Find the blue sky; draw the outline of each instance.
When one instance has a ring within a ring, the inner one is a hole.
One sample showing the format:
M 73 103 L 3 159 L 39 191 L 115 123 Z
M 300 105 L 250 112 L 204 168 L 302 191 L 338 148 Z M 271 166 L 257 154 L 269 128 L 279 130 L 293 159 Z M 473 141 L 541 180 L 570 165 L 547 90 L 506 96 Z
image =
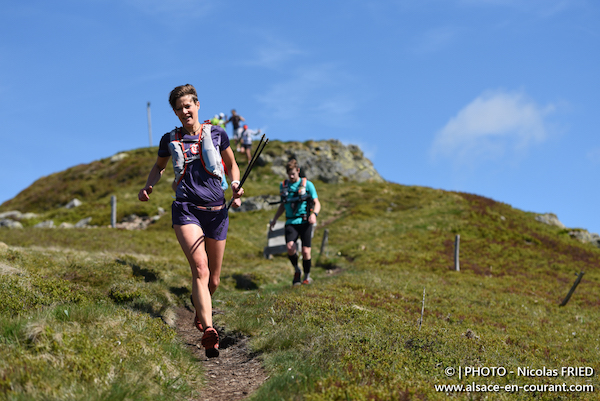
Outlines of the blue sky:
M 336 139 L 360 145 L 384 178 L 397 183 L 476 193 L 530 212 L 554 212 L 565 225 L 600 232 L 598 172 L 600 168 L 600 3 L 593 0 L 398 0 L 281 2 L 213 0 L 117 0 L 34 1 L 0 4 L 0 127 L 4 167 L 0 172 L 0 203 L 11 198 L 43 176 L 124 151 L 149 145 L 146 106 L 151 101 L 153 145 L 178 122 L 167 102 L 168 92 L 175 86 L 189 82 L 198 88 L 203 118 L 236 108 L 252 128 L 264 128 L 272 140 Z

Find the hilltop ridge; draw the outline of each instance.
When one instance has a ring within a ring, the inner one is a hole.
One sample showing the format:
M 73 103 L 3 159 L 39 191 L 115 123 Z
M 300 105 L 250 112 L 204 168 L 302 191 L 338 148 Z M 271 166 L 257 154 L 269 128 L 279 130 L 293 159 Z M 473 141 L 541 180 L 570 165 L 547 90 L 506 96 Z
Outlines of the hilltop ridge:
M 52 228 L 64 224 L 73 225 L 89 217 L 92 225 L 106 225 L 110 223 L 110 198 L 115 195 L 118 200 L 118 222 L 131 215 L 144 216 L 156 216 L 169 207 L 172 193 L 169 187 L 174 176 L 172 166 L 168 165 L 162 179 L 157 185 L 152 202 L 144 203 L 137 201 L 137 191 L 144 185 L 149 171 L 155 161 L 157 147 L 149 147 L 120 152 L 110 157 L 74 166 L 63 171 L 42 177 L 16 196 L 0 205 L 0 213 L 4 213 L 5 220 L 13 218 L 28 226 L 53 221 Z M 345 145 L 337 140 L 297 142 L 284 142 L 273 140 L 265 149 L 246 186 L 253 194 L 277 194 L 277 182 L 286 177 L 284 164 L 291 158 L 297 158 L 304 174 L 312 180 L 327 183 L 352 182 L 385 182 L 357 145 Z M 237 153 L 236 157 L 241 170 L 245 169 L 247 164 L 243 155 Z M 75 198 L 77 207 L 70 207 Z
M 105 225 L 110 224 L 110 200 L 113 195 L 118 197 L 117 220 L 120 228 L 144 228 L 156 221 L 169 209 L 172 193 L 168 187 L 174 176 L 171 163 L 168 167 L 153 196 L 153 202 L 143 203 L 137 201 L 137 192 L 144 184 L 149 170 L 155 160 L 157 147 L 148 147 L 119 152 L 112 156 L 77 166 L 40 178 L 16 196 L 0 205 L 0 227 L 38 226 L 47 228 L 60 227 L 64 228 Z M 291 142 L 272 141 L 265 149 L 247 185 L 247 196 L 240 212 L 268 208 L 267 200 L 273 200 L 277 195 L 277 183 L 286 177 L 285 164 L 290 158 L 296 158 L 301 166 L 301 175 L 326 184 L 357 182 L 385 183 L 385 181 L 356 144 L 345 145 L 337 139 L 316 141 Z M 572 237 L 584 243 L 591 243 L 600 248 L 600 235 L 578 228 L 566 228 L 553 213 L 538 214 L 536 219 L 543 223 L 561 228 Z M 246 166 L 244 156 L 238 153 L 236 157 L 242 171 Z

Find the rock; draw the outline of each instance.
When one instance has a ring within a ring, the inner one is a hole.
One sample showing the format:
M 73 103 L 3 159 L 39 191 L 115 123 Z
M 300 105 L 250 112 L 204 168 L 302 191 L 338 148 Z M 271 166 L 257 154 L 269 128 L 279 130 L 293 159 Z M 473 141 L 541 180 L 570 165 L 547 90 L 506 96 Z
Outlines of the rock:
M 555 214 L 551 213 L 547 213 L 545 214 L 539 215 L 535 217 L 536 220 L 545 224 L 556 226 L 560 228 L 565 229 L 566 228 L 563 223 L 560 222 Z
M 230 208 L 230 212 L 245 212 L 259 210 L 272 210 L 280 206 L 278 204 L 272 205 L 268 202 L 277 202 L 281 199 L 279 196 L 271 195 L 264 195 L 260 196 L 242 198 L 242 203 L 240 207 L 236 209 L 232 207 Z
M 84 228 L 88 226 L 92 219 L 92 217 L 87 217 L 77 222 L 74 227 L 77 228 Z
M 6 264 L 0 262 L 0 274 L 11 275 L 26 276 L 27 274 L 20 270 L 16 268 Z M 3 251 L 1 246 L 0 248 L 0 255 Z M 8 250 L 8 247 L 5 249 Z
M 595 233 L 591 233 L 586 230 L 582 229 L 575 229 L 569 231 L 569 235 L 573 238 L 578 240 L 584 243 L 590 243 L 600 248 L 600 235 Z
M 15 211 L 9 211 L 1 213 L 0 214 L 0 220 L 5 219 L 17 220 L 21 220 L 35 218 L 37 217 L 37 214 L 33 213 L 22 213 L 17 210 L 13 210 Z
M 14 210 L 16 211 L 9 211 L 1 213 L 0 214 L 0 220 L 6 219 L 15 220 L 19 220 L 22 218 L 22 214 L 20 211 Z
M 600 248 L 600 235 L 595 233 L 591 233 L 584 229 L 570 229 L 568 233 L 571 237 L 580 241 L 584 243 L 590 243 Z M 555 214 L 551 213 L 546 213 L 535 217 L 536 220 L 546 224 L 556 226 L 562 229 L 566 229 L 566 227 L 560 222 Z
M 35 225 L 34 228 L 54 228 L 54 224 L 53 220 L 48 220 L 43 222 L 42 222 Z
M 27 219 L 37 218 L 39 216 L 35 213 L 29 213 L 31 212 L 22 214 L 21 218 L 22 220 Z
M 469 339 L 475 339 L 479 340 L 480 338 L 479 336 L 474 333 L 471 329 L 467 329 L 467 331 L 461 335 Z
M 127 153 L 123 152 L 113 155 L 110 159 L 110 161 L 114 163 L 115 162 L 120 161 L 130 156 Z
M 65 208 L 70 209 L 77 207 L 82 205 L 82 203 L 79 199 L 75 198 L 74 199 L 70 201 L 66 206 L 65 204 Z
M 76 227 L 73 225 L 75 224 L 64 222 L 57 227 L 63 229 L 68 229 Z
M 22 224 L 20 222 L 9 219 L 1 219 L 0 222 L 0 227 L 15 228 L 23 228 Z
M 260 155 L 256 162 L 258 166 L 263 166 L 269 163 L 273 162 L 273 157 L 267 154 L 264 154 L 264 153 Z
M 317 179 L 327 183 L 337 183 L 346 181 L 367 182 L 365 181 L 380 182 L 385 181 L 374 168 L 372 162 L 365 157 L 359 147 L 355 145 L 343 145 L 340 141 L 334 140 L 315 142 L 311 141 L 299 147 L 295 146 L 286 150 L 284 155 L 266 158 L 272 162 L 272 172 L 286 178 L 285 164 L 294 157 L 301 167 L 301 174 L 312 180 Z
M 136 230 L 145 229 L 151 224 L 159 220 L 162 215 L 148 216 L 143 216 L 143 217 L 133 214 L 125 217 L 121 222 L 116 224 L 116 228 L 131 230 Z

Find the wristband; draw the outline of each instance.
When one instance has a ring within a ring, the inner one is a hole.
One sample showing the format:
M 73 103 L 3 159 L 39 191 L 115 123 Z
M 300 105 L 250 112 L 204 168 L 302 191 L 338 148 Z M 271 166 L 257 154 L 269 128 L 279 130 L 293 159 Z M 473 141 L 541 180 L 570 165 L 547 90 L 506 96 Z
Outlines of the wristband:
M 236 184 L 239 186 L 240 182 L 239 180 L 233 180 L 231 183 L 231 185 Z

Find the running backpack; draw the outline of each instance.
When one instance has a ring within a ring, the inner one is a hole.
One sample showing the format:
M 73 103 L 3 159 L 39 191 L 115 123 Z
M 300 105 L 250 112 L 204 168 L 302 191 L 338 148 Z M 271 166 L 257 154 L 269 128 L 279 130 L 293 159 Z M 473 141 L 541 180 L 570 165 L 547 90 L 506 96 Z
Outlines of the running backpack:
M 288 219 L 296 217 L 296 213 L 299 207 L 303 202 L 307 202 L 307 213 L 301 215 L 302 219 L 307 220 L 308 216 L 312 211 L 314 207 L 314 202 L 312 196 L 306 192 L 306 188 L 307 178 L 302 176 L 301 180 L 302 180 L 295 193 L 290 194 L 289 189 L 289 182 L 287 179 L 282 182 L 281 193 L 280 191 L 281 198 L 284 203 L 290 203 L 293 211 L 294 216 L 286 216 Z
M 212 138 L 211 131 L 212 125 L 206 121 L 201 126 L 201 131 L 197 139 L 183 139 L 183 128 L 177 128 L 170 132 L 170 137 L 169 150 L 173 159 L 173 166 L 175 174 L 175 180 L 178 185 L 181 181 L 185 173 L 188 164 L 195 160 L 200 159 L 206 172 L 222 180 L 225 175 L 223 164 L 219 150 L 219 146 L 215 147 Z

